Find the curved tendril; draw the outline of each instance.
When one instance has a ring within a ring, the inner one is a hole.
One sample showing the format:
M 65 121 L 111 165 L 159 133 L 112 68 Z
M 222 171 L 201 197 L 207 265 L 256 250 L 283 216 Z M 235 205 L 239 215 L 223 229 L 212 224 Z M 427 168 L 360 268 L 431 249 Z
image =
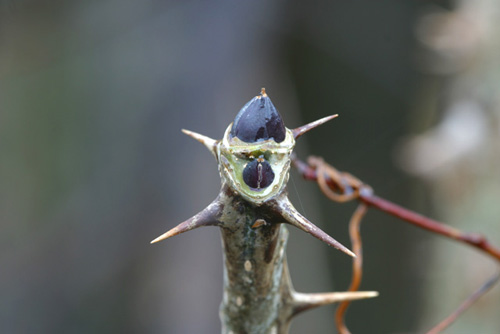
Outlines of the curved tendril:
M 357 257 L 353 259 L 353 272 L 350 286 L 348 291 L 353 292 L 358 290 L 362 280 L 362 265 L 363 261 L 362 252 L 362 242 L 360 232 L 360 227 L 362 219 L 368 210 L 368 206 L 362 203 L 363 204 L 359 204 L 350 221 L 349 226 L 349 232 L 351 239 L 353 250 Z M 344 316 L 351 301 L 344 301 L 338 306 L 335 316 L 336 325 L 340 334 L 346 334 L 350 333 L 344 322 Z
M 340 173 L 336 169 L 317 158 L 310 158 L 307 164 L 292 155 L 292 164 L 305 179 L 316 181 L 327 197 L 334 201 L 342 201 L 342 193 L 338 194 L 334 191 L 343 190 L 343 185 L 348 184 L 358 195 L 352 199 L 357 199 L 366 206 L 375 208 L 421 228 L 429 231 L 466 244 L 475 247 L 500 262 L 500 249 L 492 245 L 484 236 L 470 233 L 466 233 L 442 223 L 414 212 L 389 201 L 374 195 L 372 189 L 348 173 Z M 427 334 L 438 334 L 452 323 L 476 301 L 497 283 L 500 281 L 500 273 L 498 273 L 488 280 L 475 292 L 471 295 L 451 314 L 437 325 L 430 330 Z M 350 333 L 343 323 L 342 314 L 345 310 L 337 312 L 341 320 L 337 322 L 342 334 Z M 354 283 L 354 276 L 361 275 L 361 271 L 353 268 L 353 285 Z M 354 249 L 357 255 L 362 255 L 357 252 L 355 247 Z

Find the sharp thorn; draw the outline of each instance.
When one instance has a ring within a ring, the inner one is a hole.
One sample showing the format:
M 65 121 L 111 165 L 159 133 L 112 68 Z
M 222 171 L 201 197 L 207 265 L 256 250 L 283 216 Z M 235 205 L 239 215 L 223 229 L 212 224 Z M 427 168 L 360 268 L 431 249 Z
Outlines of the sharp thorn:
M 317 127 L 318 126 L 323 124 L 339 116 L 336 114 L 334 115 L 328 116 L 315 121 L 299 127 L 292 130 L 293 135 L 296 140 L 298 138 L 307 132 Z
M 317 307 L 334 303 L 346 301 L 351 301 L 370 298 L 376 297 L 380 294 L 376 291 L 357 291 L 355 292 L 350 291 L 346 292 L 341 292 L 319 293 L 303 293 L 293 292 L 292 295 L 293 311 L 293 315 L 295 315 L 306 310 Z
M 184 129 L 180 130 L 185 134 L 193 138 L 201 143 L 215 156 L 216 156 L 216 149 L 217 141 L 213 139 L 195 132 L 188 130 Z
M 208 226 L 221 225 L 217 218 L 223 205 L 216 200 L 209 205 L 209 206 L 199 213 L 191 218 L 181 223 L 155 239 L 150 242 L 152 244 L 182 233 L 195 229 L 199 227 Z
M 341 251 L 354 258 L 357 256 L 350 250 L 318 227 L 312 223 L 303 216 L 295 209 L 286 196 L 284 196 L 275 201 L 275 210 L 281 215 L 285 222 L 298 228 L 310 234 L 318 239 L 335 248 Z

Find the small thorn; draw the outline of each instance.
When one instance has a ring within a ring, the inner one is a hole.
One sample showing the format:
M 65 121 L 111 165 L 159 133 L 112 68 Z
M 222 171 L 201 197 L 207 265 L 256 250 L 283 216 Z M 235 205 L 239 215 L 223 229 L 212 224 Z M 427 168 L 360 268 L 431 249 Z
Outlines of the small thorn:
M 191 218 L 181 223 L 155 239 L 150 242 L 152 244 L 182 233 L 195 229 L 199 227 L 221 225 L 217 218 L 222 208 L 222 204 L 216 198 L 216 200 L 209 205 L 209 206 L 199 213 Z
M 181 230 L 178 225 L 177 227 L 176 227 L 172 229 L 160 236 L 150 242 L 150 244 L 153 244 L 171 237 L 181 233 L 183 233 L 179 231 Z
M 307 132 L 318 126 L 323 124 L 339 116 L 336 114 L 334 115 L 328 116 L 315 121 L 299 127 L 292 130 L 295 139 L 299 138 L 301 136 Z
M 195 132 L 188 130 L 184 129 L 180 130 L 185 134 L 193 138 L 201 143 L 205 146 L 206 146 L 209 151 L 215 156 L 216 156 L 216 149 L 217 141 L 213 139 Z
M 267 224 L 267 222 L 263 219 L 257 219 L 253 225 L 252 224 L 252 228 L 254 228 L 254 229 Z

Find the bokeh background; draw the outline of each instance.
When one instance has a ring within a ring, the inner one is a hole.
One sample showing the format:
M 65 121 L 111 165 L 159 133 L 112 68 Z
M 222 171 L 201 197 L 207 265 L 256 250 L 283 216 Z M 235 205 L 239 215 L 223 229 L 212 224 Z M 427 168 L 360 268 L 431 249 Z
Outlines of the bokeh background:
M 214 228 L 200 229 L 152 246 L 149 241 L 202 209 L 217 195 L 220 183 L 215 161 L 205 147 L 180 133 L 182 127 L 219 139 L 240 108 L 264 86 L 290 129 L 335 112 L 341 117 L 301 138 L 297 148 L 299 156 L 319 155 L 341 170 L 349 171 L 374 187 L 378 195 L 468 231 L 482 232 L 500 246 L 500 139 L 500 4 L 497 0 L 453 1 L 392 0 L 324 1 L 218 1 L 102 0 L 69 1 L 0 0 L 0 333 L 219 333 L 218 309 L 222 293 L 222 258 L 219 232 Z M 380 298 L 354 303 L 346 319 L 353 333 L 421 333 L 440 320 L 495 271 L 493 263 L 476 252 L 371 210 L 362 227 L 365 256 L 363 289 L 380 291 Z M 292 280 L 297 290 L 307 292 L 346 290 L 350 276 L 350 259 L 305 234 L 292 229 L 288 252 Z M 289 186 L 292 200 L 303 214 L 348 246 L 347 223 L 355 204 L 334 204 L 323 198 L 315 184 L 307 183 L 294 173 Z M 446 333 L 500 333 L 500 289 L 496 287 Z M 333 322 L 334 305 L 304 313 L 293 322 L 292 333 L 335 333 Z

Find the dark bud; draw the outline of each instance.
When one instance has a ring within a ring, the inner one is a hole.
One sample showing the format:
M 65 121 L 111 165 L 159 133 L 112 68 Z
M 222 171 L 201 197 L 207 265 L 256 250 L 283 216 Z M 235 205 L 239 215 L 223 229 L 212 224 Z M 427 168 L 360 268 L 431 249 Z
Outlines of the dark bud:
M 268 187 L 273 181 L 275 176 L 271 166 L 267 161 L 261 157 L 252 161 L 247 164 L 243 171 L 243 179 L 246 184 L 251 188 L 256 189 L 260 189 Z
M 230 133 L 232 137 L 236 137 L 245 142 L 250 143 L 271 139 L 278 143 L 282 142 L 285 138 L 286 134 L 286 130 L 282 118 L 263 89 L 260 95 L 254 98 L 250 101 L 240 110 L 235 119 Z

